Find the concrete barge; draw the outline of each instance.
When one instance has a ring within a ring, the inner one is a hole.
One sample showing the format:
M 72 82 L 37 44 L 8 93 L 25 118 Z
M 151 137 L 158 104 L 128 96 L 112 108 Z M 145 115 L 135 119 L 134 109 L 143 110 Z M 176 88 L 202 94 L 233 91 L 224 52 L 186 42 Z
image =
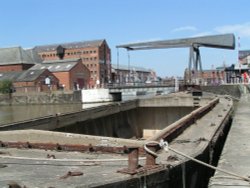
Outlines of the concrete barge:
M 63 114 L 57 117 L 53 117 L 45 122 L 38 124 L 34 123 L 18 125 L 10 125 L 1 127 L 12 131 L 0 131 L 0 156 L 1 160 L 0 167 L 0 187 L 7 187 L 17 183 L 21 187 L 120 187 L 191 187 L 206 187 L 211 172 L 206 168 L 171 151 L 167 152 L 159 148 L 158 144 L 147 146 L 157 153 L 157 157 L 146 151 L 143 147 L 150 141 L 159 141 L 163 139 L 168 142 L 170 147 L 208 163 L 213 164 L 214 158 L 225 135 L 223 133 L 228 130 L 233 110 L 233 100 L 227 96 L 204 95 L 199 97 L 186 93 L 156 97 L 151 99 L 130 101 L 126 103 L 115 103 L 112 107 L 108 105 L 101 108 L 94 108 L 89 111 L 83 111 L 72 114 Z M 23 128 L 42 129 L 40 130 L 13 130 Z M 52 132 L 47 130 L 57 130 Z M 77 132 L 82 134 L 74 134 Z

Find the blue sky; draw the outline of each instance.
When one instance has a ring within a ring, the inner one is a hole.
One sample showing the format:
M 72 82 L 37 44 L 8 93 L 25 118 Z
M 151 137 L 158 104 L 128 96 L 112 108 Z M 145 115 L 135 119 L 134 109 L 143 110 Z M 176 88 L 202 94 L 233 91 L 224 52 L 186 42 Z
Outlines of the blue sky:
M 115 0 L 18 0 L 1 1 L 0 12 L 0 47 L 19 46 L 26 48 L 38 45 L 68 42 L 101 39 L 106 39 L 112 51 L 112 63 L 117 65 L 117 54 L 116 45 L 134 42 L 171 39 L 227 33 L 235 33 L 236 39 L 241 38 L 236 44 L 236 50 L 228 50 L 201 48 L 202 63 L 204 69 L 208 69 L 225 64 L 230 65 L 237 62 L 238 43 L 240 43 L 240 50 L 250 49 L 250 0 L 239 0 L 235 1 L 225 0 Z M 176 49 L 151 50 L 143 51 L 130 51 L 130 62 L 132 65 L 145 67 L 154 69 L 159 76 L 183 76 L 183 72 L 188 64 L 188 49 L 182 48 Z M 119 63 L 127 66 L 128 60 L 126 50 L 119 49 Z

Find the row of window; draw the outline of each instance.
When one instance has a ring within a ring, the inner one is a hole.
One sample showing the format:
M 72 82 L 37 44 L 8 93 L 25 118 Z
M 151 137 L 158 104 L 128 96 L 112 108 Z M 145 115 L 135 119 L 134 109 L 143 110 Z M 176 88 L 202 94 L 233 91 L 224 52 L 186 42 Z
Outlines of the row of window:
M 94 51 L 91 50 L 89 51 L 81 51 L 75 52 L 77 51 L 73 52 L 68 52 L 67 54 L 68 56 L 73 55 L 89 54 L 96 53 L 96 50 L 92 50 Z M 39 55 L 43 58 L 48 57 L 55 57 L 56 55 L 56 53 L 53 53 L 49 54 L 45 54 Z M 96 59 L 97 59 L 97 57 L 93 57 Z
M 96 50 L 92 51 L 92 50 L 88 51 L 81 51 L 75 52 L 77 51 L 72 52 L 68 52 L 67 55 L 75 55 L 88 54 L 96 53 Z
M 97 60 L 97 57 L 91 57 L 89 58 L 83 58 L 82 57 L 83 61 L 88 61 L 91 60 L 89 61 Z
M 43 54 L 39 56 L 42 58 L 49 57 L 55 57 L 57 55 L 55 54 Z
M 91 68 L 92 67 L 96 67 L 98 65 L 96 64 L 87 64 L 85 65 L 89 68 L 90 67 Z

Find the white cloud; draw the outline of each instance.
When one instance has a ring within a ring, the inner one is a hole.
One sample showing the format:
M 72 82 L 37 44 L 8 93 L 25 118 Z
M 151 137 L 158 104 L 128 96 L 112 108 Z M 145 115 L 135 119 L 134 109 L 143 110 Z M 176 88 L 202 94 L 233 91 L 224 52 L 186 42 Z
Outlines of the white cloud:
M 192 37 L 196 37 L 207 36 L 215 34 L 212 32 L 206 31 L 208 32 L 203 32 L 197 33 L 191 36 Z
M 177 32 L 190 31 L 197 31 L 197 28 L 193 26 L 182 26 L 184 27 L 179 27 L 172 30 L 171 32 Z
M 214 29 L 216 32 L 223 33 L 233 33 L 241 37 L 243 37 L 250 38 L 250 22 L 245 23 L 241 24 L 228 25 L 217 27 Z

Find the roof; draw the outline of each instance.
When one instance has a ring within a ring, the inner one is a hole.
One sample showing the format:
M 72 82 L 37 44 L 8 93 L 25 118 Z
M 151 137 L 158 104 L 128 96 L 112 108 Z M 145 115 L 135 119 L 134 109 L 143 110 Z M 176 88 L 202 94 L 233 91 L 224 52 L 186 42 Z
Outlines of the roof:
M 41 58 L 36 51 L 32 48 L 28 49 L 25 49 L 25 52 L 32 58 L 34 62 L 38 63 L 42 63 L 43 60 Z
M 43 74 L 44 71 L 47 71 L 45 70 L 25 70 L 27 71 L 15 72 L 1 72 L 0 75 L 0 80 L 10 80 L 16 82 L 30 82 L 35 80 L 42 74 Z
M 66 59 L 68 60 L 62 60 L 50 61 L 44 62 L 41 64 L 37 64 L 30 69 L 33 70 L 42 70 L 47 69 L 51 72 L 65 72 L 70 71 L 78 62 L 79 64 L 79 59 L 74 59 L 76 60 L 72 59 L 70 60 Z
M 0 80 L 9 80 L 17 82 L 27 82 L 36 80 L 44 71 L 47 71 L 45 70 L 25 70 L 27 71 L 15 72 L 1 72 L 0 75 Z
M 3 80 L 8 80 L 15 81 L 22 72 L 0 72 L 0 81 Z
M 35 50 L 39 53 L 39 52 L 50 51 L 56 50 L 56 48 L 60 45 L 64 48 L 68 49 L 72 48 L 76 48 L 93 47 L 98 47 L 106 40 L 102 39 L 101 40 L 97 40 L 85 41 L 75 42 L 56 44 L 47 45 L 35 46 L 34 49 Z
M 21 47 L 12 47 L 8 48 L 0 48 L 0 65 L 4 65 L 19 64 L 35 64 L 34 60 L 30 57 L 28 53 Z
M 121 70 L 128 70 L 140 72 L 151 72 L 151 70 L 146 68 L 135 66 L 122 65 L 112 64 L 112 69 L 114 69 L 118 70 L 116 69 Z
M 20 74 L 16 80 L 16 82 L 27 82 L 36 80 L 44 71 L 47 71 L 45 70 L 28 70 L 24 71 Z
M 51 63 L 55 64 L 53 63 L 67 63 L 74 62 L 78 62 L 82 59 L 78 58 L 73 58 L 69 59 L 64 59 L 60 60 L 60 59 L 53 60 L 49 60 L 43 61 L 43 64 Z

